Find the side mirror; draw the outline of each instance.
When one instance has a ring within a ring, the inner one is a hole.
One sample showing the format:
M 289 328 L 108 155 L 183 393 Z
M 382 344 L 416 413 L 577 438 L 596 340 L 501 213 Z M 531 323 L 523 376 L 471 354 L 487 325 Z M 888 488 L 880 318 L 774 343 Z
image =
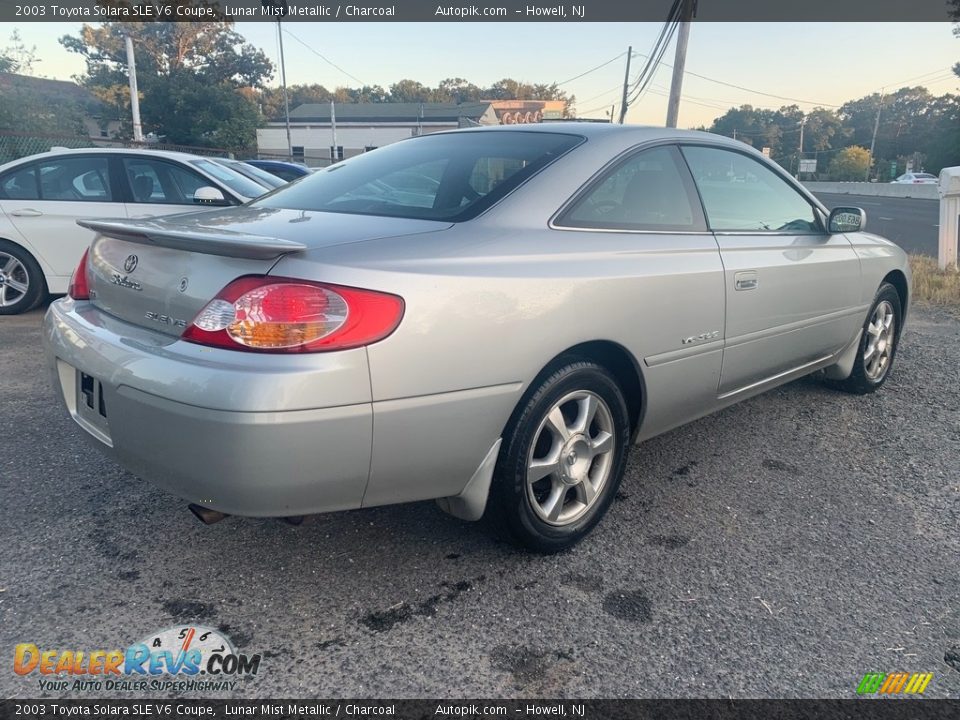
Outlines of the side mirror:
M 197 189 L 194 194 L 193 199 L 196 204 L 209 205 L 226 205 L 230 204 L 225 197 L 220 189 L 210 186 L 204 186 Z
M 830 233 L 849 233 L 862 231 L 865 227 L 866 221 L 866 214 L 863 209 L 855 207 L 836 207 L 831 210 L 828 221 L 828 229 Z

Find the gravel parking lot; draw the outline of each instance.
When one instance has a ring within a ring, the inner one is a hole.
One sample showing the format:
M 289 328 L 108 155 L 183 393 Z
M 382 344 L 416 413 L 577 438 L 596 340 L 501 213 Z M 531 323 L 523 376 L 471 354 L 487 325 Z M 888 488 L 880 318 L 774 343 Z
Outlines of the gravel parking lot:
M 912 313 L 891 382 L 875 397 L 853 397 L 828 390 L 815 378 L 802 380 L 635 447 L 618 501 L 593 535 L 569 553 L 548 557 L 523 554 L 491 537 L 484 525 L 459 522 L 424 503 L 308 518 L 299 528 L 277 521 L 230 518 L 209 528 L 200 524 L 179 500 L 130 476 L 92 449 L 55 402 L 40 360 L 40 312 L 0 320 L 0 404 L 0 697 L 92 696 L 38 691 L 37 674 L 22 679 L 11 671 L 13 646 L 24 641 L 59 649 L 119 648 L 181 621 L 221 628 L 246 653 L 264 653 L 260 673 L 231 692 L 234 697 L 429 696 L 697 697 L 851 697 L 864 672 L 933 671 L 927 697 L 960 696 L 960 322 L 941 311 L 918 309 Z

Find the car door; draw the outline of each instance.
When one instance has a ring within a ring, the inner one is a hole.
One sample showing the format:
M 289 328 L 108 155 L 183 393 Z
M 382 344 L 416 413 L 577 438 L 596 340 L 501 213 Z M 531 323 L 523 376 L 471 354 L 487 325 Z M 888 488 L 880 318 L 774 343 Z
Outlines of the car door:
M 142 218 L 207 209 L 209 205 L 199 204 L 194 198 L 196 190 L 202 187 L 216 187 L 228 198 L 232 197 L 209 179 L 182 164 L 154 157 L 132 155 L 121 157 L 121 175 L 126 184 L 127 214 L 132 218 Z
M 716 237 L 724 267 L 726 306 L 726 335 L 719 395 L 729 396 L 784 373 L 815 363 L 842 349 L 852 339 L 862 318 L 859 306 L 860 266 L 858 257 L 845 235 L 826 233 L 822 214 L 785 175 L 744 151 L 692 143 L 681 148 L 700 194 L 710 229 Z
M 639 440 L 662 432 L 709 411 L 716 402 L 716 391 L 721 369 L 724 328 L 724 290 L 723 269 L 716 240 L 708 230 L 694 186 L 676 145 L 658 144 L 629 152 L 592 182 L 552 223 L 552 228 L 577 230 L 587 235 L 568 237 L 574 254 L 590 247 L 603 261 L 604 271 L 610 273 L 610 291 L 623 299 L 618 311 L 624 319 L 624 343 L 643 368 L 646 410 Z M 552 242 L 557 251 L 568 246 L 559 237 Z
M 45 158 L 15 169 L 0 179 L 3 197 L 2 203 L 4 211 L 16 229 L 51 269 L 54 276 L 69 277 L 94 236 L 93 232 L 77 225 L 78 218 L 125 217 L 126 211 L 110 175 L 108 157 L 103 154 L 70 154 Z

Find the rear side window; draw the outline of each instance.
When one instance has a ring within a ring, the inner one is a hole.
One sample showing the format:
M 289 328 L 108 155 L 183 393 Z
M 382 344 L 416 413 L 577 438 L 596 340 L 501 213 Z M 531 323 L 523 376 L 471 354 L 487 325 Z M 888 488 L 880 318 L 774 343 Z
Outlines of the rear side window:
M 595 182 L 555 223 L 559 226 L 640 231 L 689 231 L 706 230 L 699 205 L 691 200 L 692 189 L 676 147 L 662 146 L 639 152 L 620 163 Z
M 28 166 L 16 169 L 0 178 L 0 195 L 3 199 L 22 200 L 39 200 L 39 193 L 36 178 L 36 165 L 28 165 Z
M 400 142 L 360 155 L 316 173 L 254 202 L 253 206 L 411 218 L 431 219 L 458 222 L 475 217 L 551 162 L 584 140 L 579 136 L 559 133 L 498 131 L 456 133 L 428 135 Z
M 107 158 L 101 157 L 69 157 L 52 159 L 38 162 L 35 166 L 39 183 L 40 200 L 68 201 L 109 202 L 114 201 L 114 195 L 110 183 Z

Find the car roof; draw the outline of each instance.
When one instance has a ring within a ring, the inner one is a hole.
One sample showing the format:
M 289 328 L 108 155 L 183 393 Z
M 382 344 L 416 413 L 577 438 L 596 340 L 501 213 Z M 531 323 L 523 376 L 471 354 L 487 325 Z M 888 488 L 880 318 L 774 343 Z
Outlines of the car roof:
M 135 148 L 104 148 L 92 146 L 84 148 L 72 148 L 58 149 L 23 157 L 13 161 L 8 164 L 19 163 L 53 157 L 59 157 L 67 155 L 84 155 L 93 153 L 100 154 L 116 154 L 120 155 L 127 154 L 145 155 L 183 161 L 188 161 L 204 157 L 183 152 Z
M 757 149 L 738 140 L 709 132 L 655 126 L 626 124 L 622 125 L 605 122 L 586 122 L 573 120 L 530 124 L 487 126 L 425 134 L 423 137 L 435 134 L 503 132 L 511 133 L 524 132 L 560 133 L 579 136 L 591 140 L 618 140 L 631 145 L 653 140 L 705 140 L 716 145 L 723 145 L 760 154 Z

